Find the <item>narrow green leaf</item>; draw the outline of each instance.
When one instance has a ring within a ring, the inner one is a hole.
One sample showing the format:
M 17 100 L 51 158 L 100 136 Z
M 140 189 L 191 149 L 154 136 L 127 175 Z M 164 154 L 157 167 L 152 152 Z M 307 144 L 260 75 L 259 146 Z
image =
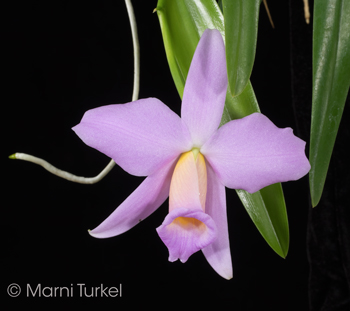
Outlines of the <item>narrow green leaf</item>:
M 311 169 L 309 175 L 311 197 L 313 207 L 319 203 L 322 194 L 333 149 L 350 84 L 350 1 L 346 0 L 315 0 L 314 13 L 313 56 L 313 88 L 310 151 L 309 159 L 310 157 Z
M 252 220 L 263 237 L 273 250 L 283 258 L 287 256 L 289 245 L 289 229 L 287 213 L 282 187 L 280 183 L 277 183 L 264 188 L 257 192 L 252 194 L 242 190 L 236 190 L 241 201 Z M 253 89 L 249 80 L 247 85 L 242 93 L 236 97 L 232 97 L 230 92 L 227 93 L 225 107 L 221 123 L 221 125 L 234 119 L 241 118 L 255 112 L 260 112 Z
M 228 72 L 229 83 L 232 95 L 235 96 L 241 93 L 248 83 L 253 67 L 255 56 L 258 28 L 259 10 L 261 0 L 222 0 L 222 4 L 225 22 L 225 33 L 227 66 L 231 69 Z
M 190 1 L 178 0 L 158 0 L 157 11 L 160 23 L 167 57 L 170 68 L 175 84 L 180 95 L 182 97 L 185 83 L 190 64 L 196 47 L 201 36 L 205 29 L 210 28 L 214 28 L 219 30 L 225 39 L 223 16 L 217 3 L 213 0 Z M 288 251 L 289 241 L 289 230 L 285 203 L 282 188 L 280 184 L 276 184 L 265 188 L 253 194 L 250 194 L 241 190 L 237 190 L 239 197 L 254 223 L 266 241 L 280 256 L 285 257 Z M 252 113 L 259 112 L 259 107 L 251 84 L 248 78 L 248 82 L 240 95 L 233 97 L 228 89 L 224 111 L 221 123 L 223 124 L 233 119 L 241 118 Z
M 287 216 L 286 209 L 281 209 L 277 213 L 275 207 L 278 206 L 285 206 L 285 203 L 281 184 L 275 184 L 264 188 L 256 193 L 250 194 L 242 190 L 236 190 L 249 215 L 261 234 L 269 245 L 273 249 L 283 258 L 287 257 L 289 242 L 288 218 Z
M 240 95 L 233 97 L 228 90 L 226 97 L 225 106 L 222 120 L 221 121 L 221 125 L 222 125 L 232 120 L 242 118 L 246 116 L 256 112 L 261 112 L 257 102 L 254 91 L 249 79 L 248 83 L 243 91 Z

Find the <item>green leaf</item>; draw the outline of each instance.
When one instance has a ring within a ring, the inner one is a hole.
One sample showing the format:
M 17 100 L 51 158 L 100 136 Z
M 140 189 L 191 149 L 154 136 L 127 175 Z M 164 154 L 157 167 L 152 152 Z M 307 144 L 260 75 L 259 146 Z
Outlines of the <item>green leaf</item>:
M 256 112 L 261 112 L 257 102 L 254 91 L 251 84 L 248 79 L 248 83 L 243 91 L 240 95 L 233 97 L 228 90 L 226 97 L 225 105 L 222 119 L 220 124 L 222 125 L 232 120 L 242 118 L 246 116 Z
M 225 22 L 225 34 L 226 50 L 227 66 L 229 69 L 228 76 L 231 93 L 234 97 L 235 96 L 241 93 L 248 83 L 253 67 L 255 57 L 258 27 L 259 12 L 261 0 L 222 0 L 222 4 Z
M 313 88 L 310 151 L 309 155 L 311 166 L 309 177 L 312 205 L 316 206 L 319 202 L 322 194 L 333 149 L 345 103 L 350 84 L 350 1 L 346 0 L 315 0 L 314 13 L 313 56 Z
M 273 250 L 283 258 L 287 256 L 289 245 L 289 229 L 287 213 L 282 187 L 280 183 L 277 183 L 264 188 L 257 192 L 252 194 L 242 190 L 236 190 L 241 201 L 252 220 L 263 237 Z M 221 124 L 223 124 L 237 118 L 241 118 L 255 112 L 260 112 L 253 89 L 249 81 L 243 92 L 239 96 L 233 97 L 228 91 L 226 98 L 225 106 Z
M 187 75 L 194 52 L 200 38 L 205 29 L 210 28 L 218 29 L 225 38 L 224 25 L 224 18 L 216 1 L 212 0 L 191 1 L 177 0 L 158 0 L 157 11 L 161 27 L 167 58 L 174 81 L 181 98 L 182 98 L 185 83 Z M 288 251 L 289 241 L 289 232 L 286 209 L 282 188 L 280 184 L 274 184 L 259 191 L 253 194 L 240 190 L 236 190 L 243 204 L 254 223 L 266 241 L 280 256 L 285 257 Z M 259 112 L 259 107 L 253 89 L 249 80 L 240 95 L 233 97 L 228 89 L 226 98 L 225 107 L 221 123 L 222 124 L 234 119 L 241 118 L 255 112 Z
M 236 190 L 250 217 L 255 224 L 259 231 L 271 248 L 275 250 L 281 257 L 285 258 L 288 252 L 289 240 L 288 220 L 287 213 L 285 208 L 281 208 L 276 212 L 275 206 L 285 206 L 285 203 L 281 184 L 275 184 L 264 188 L 257 192 L 252 194 L 250 194 L 242 190 Z

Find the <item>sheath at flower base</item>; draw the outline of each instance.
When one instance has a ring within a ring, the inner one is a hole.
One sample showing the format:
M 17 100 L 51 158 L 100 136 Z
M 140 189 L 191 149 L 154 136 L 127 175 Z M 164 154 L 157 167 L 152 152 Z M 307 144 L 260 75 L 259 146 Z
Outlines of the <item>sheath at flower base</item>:
M 181 111 L 181 118 L 160 101 L 154 98 L 142 99 L 131 103 L 103 106 L 86 112 L 80 124 L 74 127 L 74 131 L 88 145 L 106 154 L 128 173 L 138 176 L 148 176 L 137 189 L 104 221 L 89 233 L 94 237 L 103 238 L 115 236 L 127 231 L 154 212 L 169 197 L 169 213 L 156 231 L 169 250 L 169 260 L 174 261 L 179 259 L 184 262 L 195 252 L 201 250 L 209 263 L 218 274 L 227 279 L 232 278 L 232 266 L 229 242 L 226 207 L 225 187 L 244 190 L 253 193 L 270 184 L 299 179 L 309 171 L 310 166 L 304 152 L 305 142 L 294 136 L 290 128 L 279 129 L 266 117 L 258 112 L 244 118 L 231 121 L 219 128 L 224 107 L 227 85 L 225 50 L 221 34 L 216 30 L 206 30 L 200 40 L 192 60 L 185 86 Z

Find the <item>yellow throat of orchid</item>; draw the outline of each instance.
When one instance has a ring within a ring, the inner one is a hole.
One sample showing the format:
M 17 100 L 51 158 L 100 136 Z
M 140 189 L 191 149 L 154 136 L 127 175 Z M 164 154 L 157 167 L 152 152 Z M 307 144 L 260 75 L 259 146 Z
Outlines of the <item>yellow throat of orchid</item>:
M 171 181 L 169 197 L 169 212 L 176 208 L 182 207 L 191 208 L 198 208 L 199 205 L 205 212 L 205 206 L 207 190 L 207 172 L 205 159 L 197 147 L 192 149 L 192 150 L 182 154 L 179 159 L 175 167 Z

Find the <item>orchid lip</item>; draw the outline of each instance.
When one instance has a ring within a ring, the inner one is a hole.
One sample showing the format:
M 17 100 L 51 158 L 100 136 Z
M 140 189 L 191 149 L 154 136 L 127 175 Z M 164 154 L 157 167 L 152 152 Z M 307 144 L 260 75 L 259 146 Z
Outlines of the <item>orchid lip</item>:
M 191 255 L 214 242 L 217 237 L 217 231 L 215 223 L 209 215 L 203 212 L 201 207 L 191 209 L 183 208 L 178 208 L 169 213 L 164 220 L 161 226 L 156 229 L 159 236 L 163 242 L 167 247 L 169 251 L 169 261 L 173 262 L 179 259 L 182 263 L 186 262 Z
M 215 223 L 209 215 L 205 213 L 205 209 L 207 189 L 207 172 L 205 160 L 198 147 L 182 154 L 178 160 L 173 173 L 170 187 L 169 202 L 169 213 L 162 224 L 157 230 L 158 234 L 163 242 L 168 247 L 169 253 L 169 261 L 174 261 L 179 259 L 183 262 L 187 261 L 189 256 L 212 243 L 216 238 L 216 227 Z

